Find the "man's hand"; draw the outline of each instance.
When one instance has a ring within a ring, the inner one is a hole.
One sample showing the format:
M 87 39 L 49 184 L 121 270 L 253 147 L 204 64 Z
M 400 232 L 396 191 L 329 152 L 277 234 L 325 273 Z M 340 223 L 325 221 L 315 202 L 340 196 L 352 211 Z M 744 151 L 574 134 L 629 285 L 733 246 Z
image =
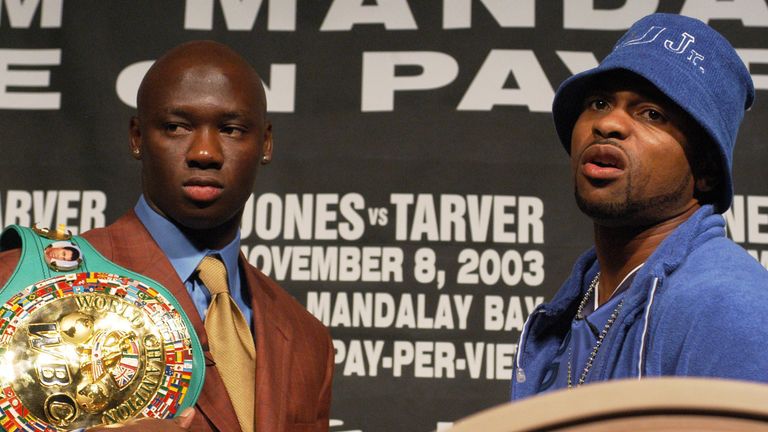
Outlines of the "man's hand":
M 141 418 L 133 419 L 125 423 L 103 426 L 99 426 L 87 429 L 86 432 L 156 432 L 174 432 L 187 431 L 191 425 L 195 414 L 194 408 L 190 407 L 185 410 L 177 417 L 171 420 L 164 420 L 149 418 Z

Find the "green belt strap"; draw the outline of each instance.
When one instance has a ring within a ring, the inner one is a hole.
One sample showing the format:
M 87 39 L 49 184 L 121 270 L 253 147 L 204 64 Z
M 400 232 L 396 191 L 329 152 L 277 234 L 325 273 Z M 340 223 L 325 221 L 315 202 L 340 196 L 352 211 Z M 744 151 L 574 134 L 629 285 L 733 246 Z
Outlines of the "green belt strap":
M 46 265 L 44 252 L 46 247 L 59 240 L 47 238 L 26 227 L 11 224 L 2 233 L 0 240 L 0 251 L 21 248 L 20 259 L 12 275 L 0 291 L 0 305 L 4 304 L 12 297 L 24 289 L 43 280 L 69 273 L 98 272 L 107 273 L 139 281 L 155 289 L 179 312 L 189 332 L 192 347 L 193 367 L 192 379 L 183 403 L 177 413 L 181 412 L 186 408 L 194 405 L 202 389 L 205 372 L 205 365 L 202 347 L 191 323 L 185 312 L 177 300 L 167 289 L 157 282 L 145 276 L 122 267 L 108 260 L 82 237 L 73 235 L 66 240 L 74 244 L 80 249 L 82 262 L 78 268 L 68 271 L 58 271 Z

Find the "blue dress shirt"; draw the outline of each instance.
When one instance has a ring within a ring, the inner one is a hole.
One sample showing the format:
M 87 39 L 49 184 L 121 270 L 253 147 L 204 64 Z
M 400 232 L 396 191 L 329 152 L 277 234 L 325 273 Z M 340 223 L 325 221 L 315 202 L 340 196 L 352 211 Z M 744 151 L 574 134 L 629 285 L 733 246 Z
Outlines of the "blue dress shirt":
M 168 258 L 178 275 L 185 285 L 202 320 L 204 321 L 211 299 L 209 291 L 195 275 L 195 271 L 201 260 L 207 255 L 219 255 L 226 267 L 230 294 L 238 306 L 247 322 L 251 324 L 252 314 L 249 293 L 242 288 L 241 279 L 238 263 L 240 240 L 240 234 L 239 229 L 234 240 L 220 250 L 206 249 L 198 249 L 174 224 L 151 208 L 142 194 L 134 208 L 135 213 L 163 252 Z

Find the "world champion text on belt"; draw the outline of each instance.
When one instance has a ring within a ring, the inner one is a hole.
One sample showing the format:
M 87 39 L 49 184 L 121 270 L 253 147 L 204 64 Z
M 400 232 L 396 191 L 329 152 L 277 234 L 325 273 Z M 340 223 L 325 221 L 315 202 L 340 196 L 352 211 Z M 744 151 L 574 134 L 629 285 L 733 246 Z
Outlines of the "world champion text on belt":
M 155 281 L 121 267 L 105 259 L 86 241 L 65 231 L 11 226 L 4 231 L 0 240 L 1 250 L 21 248 L 21 257 L 14 273 L 0 292 L 0 426 L 6 430 L 60 431 L 121 422 L 137 416 L 169 418 L 195 404 L 203 385 L 204 360 L 200 343 L 185 313 L 170 292 Z

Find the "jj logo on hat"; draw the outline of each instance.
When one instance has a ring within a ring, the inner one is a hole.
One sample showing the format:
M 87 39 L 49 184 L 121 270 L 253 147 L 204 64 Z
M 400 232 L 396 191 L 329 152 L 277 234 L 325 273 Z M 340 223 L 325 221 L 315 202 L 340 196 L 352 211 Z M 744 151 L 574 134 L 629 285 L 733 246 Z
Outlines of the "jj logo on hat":
M 695 42 L 695 37 L 687 32 L 683 32 L 676 40 L 668 39 L 663 39 L 662 47 L 671 53 L 679 55 L 688 53 L 685 59 L 695 66 L 699 66 L 699 69 L 703 74 L 706 70 L 699 64 L 705 57 L 692 48 L 688 50 L 689 46 Z M 658 40 L 661 41 L 658 37 L 668 29 L 665 27 L 655 26 L 651 26 L 643 35 L 637 38 L 618 43 L 614 50 L 635 45 L 651 44 Z

